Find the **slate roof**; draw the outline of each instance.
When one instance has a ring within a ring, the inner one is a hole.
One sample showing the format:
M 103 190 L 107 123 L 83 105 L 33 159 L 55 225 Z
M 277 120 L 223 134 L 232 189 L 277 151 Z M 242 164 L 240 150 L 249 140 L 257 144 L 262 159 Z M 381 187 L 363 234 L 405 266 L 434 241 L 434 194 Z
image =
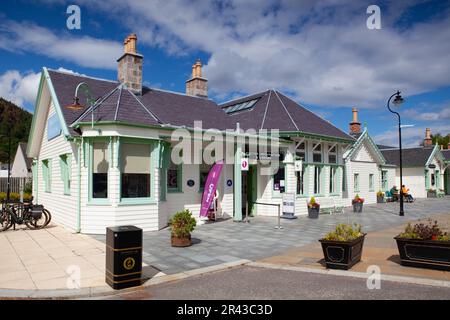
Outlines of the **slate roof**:
M 430 156 L 433 151 L 433 148 L 428 148 L 418 147 L 414 148 L 402 149 L 402 158 L 403 166 L 408 167 L 418 167 L 425 166 Z M 400 163 L 399 158 L 399 149 L 386 149 L 384 150 L 380 150 L 386 160 L 387 164 L 390 164 L 399 166 Z
M 235 129 L 238 121 L 242 129 L 278 129 L 282 131 L 296 131 L 354 140 L 354 139 L 330 123 L 276 90 L 269 90 L 241 98 L 218 105 L 210 99 L 195 97 L 184 94 L 143 87 L 142 95 L 135 95 L 118 82 L 94 78 L 52 70 L 48 70 L 49 74 L 70 133 L 74 135 L 80 134 L 70 126 L 75 122 L 90 122 L 92 115 L 90 108 L 78 111 L 63 107 L 73 103 L 73 98 L 76 86 L 81 82 L 86 82 L 91 89 L 93 97 L 98 100 L 94 108 L 94 121 L 115 121 L 132 124 L 153 125 L 168 125 L 194 127 L 194 121 L 201 120 L 203 129 L 215 128 L 220 130 Z M 235 114 L 226 114 L 222 108 L 241 102 L 249 101 L 254 99 L 258 100 L 252 108 Z M 85 104 L 84 96 L 80 95 L 80 103 Z
M 389 146 L 377 144 L 377 146 L 380 150 L 385 149 L 395 149 L 395 147 L 391 146 Z
M 450 161 L 450 149 L 445 149 L 447 150 L 441 150 L 442 153 L 447 161 Z
M 320 117 L 283 94 L 275 90 L 267 90 L 256 94 L 226 102 L 220 105 L 222 109 L 251 100 L 259 99 L 250 109 L 239 111 L 235 113 L 230 113 L 229 116 L 235 123 L 239 122 L 240 127 L 245 130 L 250 128 L 261 129 L 279 129 L 280 131 L 297 131 L 354 140 L 354 138 L 345 133 L 329 122 Z

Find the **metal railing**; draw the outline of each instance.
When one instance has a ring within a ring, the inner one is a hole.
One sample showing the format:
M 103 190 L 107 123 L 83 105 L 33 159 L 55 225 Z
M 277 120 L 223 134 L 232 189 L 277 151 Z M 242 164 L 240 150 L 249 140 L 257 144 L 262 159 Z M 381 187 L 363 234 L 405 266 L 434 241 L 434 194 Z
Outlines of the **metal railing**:
M 276 228 L 274 229 L 283 229 L 283 227 L 281 225 L 281 204 L 266 203 L 260 202 L 250 202 L 253 204 L 263 205 L 272 206 L 276 206 L 278 211 L 278 225 L 274 227 Z M 246 222 L 248 222 L 248 201 L 246 204 Z

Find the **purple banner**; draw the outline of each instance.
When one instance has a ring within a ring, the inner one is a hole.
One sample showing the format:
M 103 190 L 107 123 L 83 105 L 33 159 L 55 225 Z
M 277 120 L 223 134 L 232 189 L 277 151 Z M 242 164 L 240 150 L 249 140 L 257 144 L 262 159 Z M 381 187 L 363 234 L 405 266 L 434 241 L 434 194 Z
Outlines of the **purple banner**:
M 223 166 L 223 160 L 222 160 L 215 163 L 208 174 L 206 182 L 204 187 L 204 191 L 202 197 L 202 203 L 200 211 L 200 217 L 205 217 L 208 215 L 208 211 L 214 198 L 215 193 L 217 188 L 217 183 L 218 183 Z

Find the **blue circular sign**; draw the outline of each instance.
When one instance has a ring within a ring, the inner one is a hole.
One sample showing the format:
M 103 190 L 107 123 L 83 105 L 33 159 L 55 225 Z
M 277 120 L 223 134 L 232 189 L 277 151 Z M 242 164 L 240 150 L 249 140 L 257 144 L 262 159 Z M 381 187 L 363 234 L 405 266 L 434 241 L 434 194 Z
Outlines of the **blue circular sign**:
M 191 179 L 190 178 L 187 182 L 187 184 L 189 187 L 193 187 L 195 185 L 195 181 Z
M 226 183 L 227 183 L 227 186 L 231 187 L 233 183 L 231 179 L 228 179 Z

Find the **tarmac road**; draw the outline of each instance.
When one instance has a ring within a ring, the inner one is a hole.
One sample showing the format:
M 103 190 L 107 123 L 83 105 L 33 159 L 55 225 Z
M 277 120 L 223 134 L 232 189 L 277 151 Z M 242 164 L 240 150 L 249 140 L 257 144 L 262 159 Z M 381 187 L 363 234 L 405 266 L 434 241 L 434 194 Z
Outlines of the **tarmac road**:
M 450 288 L 385 281 L 381 281 L 381 289 L 368 290 L 365 279 L 342 276 L 329 275 L 245 266 L 205 275 L 197 276 L 178 281 L 152 286 L 145 289 L 125 294 L 120 294 L 106 299 L 199 299 L 203 300 L 214 299 L 236 300 L 257 299 L 321 299 L 330 300 L 349 299 L 354 300 L 358 299 L 370 300 L 374 299 L 387 300 L 413 299 L 424 300 L 429 299 L 450 300 Z

